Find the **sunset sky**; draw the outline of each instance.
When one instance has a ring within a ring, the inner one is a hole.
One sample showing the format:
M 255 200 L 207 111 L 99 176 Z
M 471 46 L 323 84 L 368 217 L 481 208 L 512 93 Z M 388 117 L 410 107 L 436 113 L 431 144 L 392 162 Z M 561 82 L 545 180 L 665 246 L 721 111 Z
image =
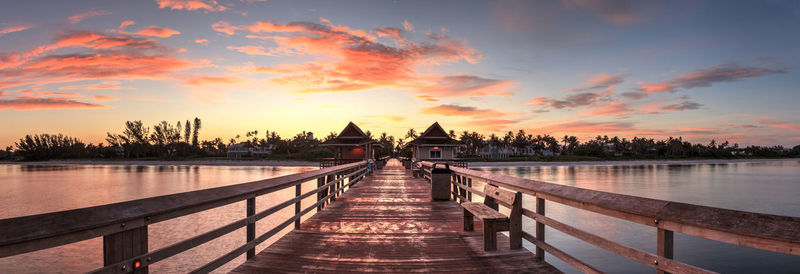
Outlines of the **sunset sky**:
M 510 1 L 374 1 L 145 0 L 139 1 L 18 1 L 0 8 L 0 146 L 8 146 L 27 133 L 61 133 L 94 143 L 103 142 L 107 131 L 121 133 L 125 120 L 141 120 L 149 126 L 165 119 L 171 123 L 200 117 L 204 124 L 200 139 L 227 138 L 253 130 L 274 130 L 287 137 L 306 129 L 320 137 L 343 128 L 351 120 L 365 130 L 401 136 L 411 127 L 421 131 L 436 120 L 447 129 L 474 130 L 484 133 L 523 129 L 534 134 L 575 135 L 583 139 L 597 135 L 662 138 L 673 136 L 704 143 L 714 139 L 747 144 L 777 144 L 792 146 L 800 143 L 800 1 L 620 1 L 616 0 Z

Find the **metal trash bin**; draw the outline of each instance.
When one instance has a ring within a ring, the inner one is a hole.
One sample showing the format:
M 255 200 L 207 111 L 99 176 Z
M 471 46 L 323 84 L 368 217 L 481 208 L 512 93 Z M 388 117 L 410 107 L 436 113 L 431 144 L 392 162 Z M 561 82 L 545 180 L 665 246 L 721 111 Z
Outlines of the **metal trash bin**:
M 449 168 L 449 164 L 444 164 L 444 168 L 439 167 L 443 164 L 434 164 L 431 173 L 431 196 L 433 200 L 450 200 L 451 190 L 451 180 L 452 172 Z

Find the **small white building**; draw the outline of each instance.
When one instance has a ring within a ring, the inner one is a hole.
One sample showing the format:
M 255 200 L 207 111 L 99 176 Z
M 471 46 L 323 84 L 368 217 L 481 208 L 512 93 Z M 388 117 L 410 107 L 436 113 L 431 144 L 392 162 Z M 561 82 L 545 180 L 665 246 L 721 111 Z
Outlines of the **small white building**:
M 513 153 L 512 149 L 492 144 L 487 142 L 484 146 L 480 148 L 479 152 L 479 156 L 483 158 L 506 158 L 510 157 Z
M 245 142 L 229 145 L 227 151 L 227 157 L 230 158 L 253 157 L 258 157 L 271 154 L 273 153 L 274 149 L 272 145 L 262 146 L 258 147 L 254 147 L 250 144 Z

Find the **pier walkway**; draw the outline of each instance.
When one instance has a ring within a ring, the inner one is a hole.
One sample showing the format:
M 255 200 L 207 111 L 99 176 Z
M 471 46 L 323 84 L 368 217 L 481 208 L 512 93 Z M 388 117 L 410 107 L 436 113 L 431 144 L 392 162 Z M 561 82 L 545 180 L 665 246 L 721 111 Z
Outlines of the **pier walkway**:
M 498 235 L 498 251 L 483 251 L 482 225 L 475 225 L 476 231 L 463 232 L 463 210 L 456 201 L 431 201 L 430 186 L 423 178 L 412 178 L 410 170 L 405 170 L 397 159 L 391 159 L 386 166 L 358 183 L 328 206 L 301 224 L 300 228 L 292 231 L 236 269 L 231 273 L 280 272 L 459 272 L 465 273 L 486 272 L 517 272 L 560 273 L 556 268 L 536 258 L 528 249 L 509 250 L 508 237 Z

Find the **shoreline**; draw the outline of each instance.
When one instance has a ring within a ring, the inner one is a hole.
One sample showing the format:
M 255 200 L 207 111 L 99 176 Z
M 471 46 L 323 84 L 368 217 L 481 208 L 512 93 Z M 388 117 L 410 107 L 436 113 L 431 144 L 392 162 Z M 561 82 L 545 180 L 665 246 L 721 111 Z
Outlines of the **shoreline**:
M 680 165 L 703 164 L 718 164 L 741 163 L 758 163 L 782 161 L 800 161 L 800 158 L 784 158 L 780 159 L 710 159 L 688 160 L 648 160 L 596 161 L 550 162 L 532 161 L 494 162 L 469 162 L 469 168 L 511 167 L 529 167 L 552 166 L 628 166 L 651 165 Z
M 118 161 L 112 160 L 51 160 L 53 161 L 30 162 L 22 162 L 0 161 L 0 165 L 36 165 L 40 166 L 55 165 L 127 165 L 150 166 L 267 166 L 272 167 L 276 166 L 297 167 L 319 167 L 319 162 L 295 161 L 263 160 L 265 161 L 241 160 L 179 160 L 175 161 L 155 160 L 122 160 Z
M 40 166 L 55 165 L 128 165 L 151 166 L 267 166 L 272 167 L 276 166 L 299 167 L 319 167 L 319 162 L 267 160 L 260 161 L 256 160 L 180 160 L 174 161 L 156 160 L 53 160 L 38 162 L 22 162 L 0 161 L 0 165 L 36 165 Z M 710 164 L 745 163 L 757 163 L 783 161 L 800 161 L 800 158 L 786 158 L 782 159 L 712 159 L 690 160 L 649 160 L 597 161 L 556 161 L 552 162 L 532 161 L 486 162 L 469 162 L 469 168 L 515 167 L 570 166 L 627 166 L 650 165 L 667 165 Z

